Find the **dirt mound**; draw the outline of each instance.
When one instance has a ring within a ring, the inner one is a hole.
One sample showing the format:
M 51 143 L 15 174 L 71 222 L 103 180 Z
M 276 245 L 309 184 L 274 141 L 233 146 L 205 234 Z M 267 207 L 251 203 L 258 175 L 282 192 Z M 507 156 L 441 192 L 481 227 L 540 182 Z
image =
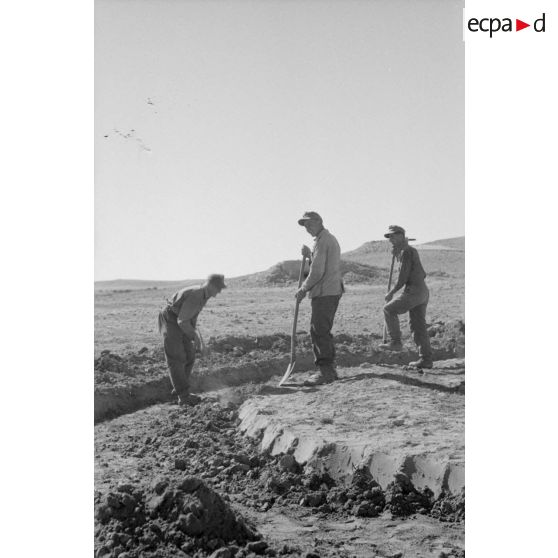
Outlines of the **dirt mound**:
M 96 556 L 121 557 L 125 551 L 129 557 L 148 556 L 151 551 L 157 551 L 158 556 L 164 555 L 175 556 L 178 549 L 186 552 L 201 550 L 211 551 L 228 543 L 243 544 L 259 538 L 216 492 L 205 484 L 199 477 L 187 476 L 182 481 L 173 483 L 166 480 L 158 480 L 147 492 L 130 485 L 122 485 L 99 499 L 96 508 L 96 518 L 103 527 L 97 530 L 97 538 L 101 544 L 97 545 Z
M 118 355 L 112 353 L 108 350 L 102 351 L 101 356 L 94 361 L 94 370 L 101 372 L 114 372 L 127 375 L 133 375 L 133 368 L 129 366 L 129 361 Z
M 211 489 L 198 477 L 189 476 L 177 485 L 164 488 L 164 482 L 157 485 L 158 489 L 146 504 L 152 519 L 160 519 L 167 522 L 176 522 L 180 530 L 186 534 L 192 536 L 210 538 L 219 538 L 226 542 L 234 540 L 240 543 L 255 539 L 255 533 L 247 527 L 243 520 L 236 517 L 230 508 L 215 491 Z
M 342 260 L 341 263 L 341 271 L 344 282 L 348 284 L 355 283 L 385 283 L 389 275 L 388 270 L 383 268 L 378 267 L 352 261 Z
M 270 335 L 254 336 L 216 336 L 208 338 L 207 345 L 211 352 L 221 354 L 227 357 L 239 357 L 254 352 L 251 356 L 264 356 L 263 352 L 268 352 L 283 354 L 289 354 L 291 340 L 290 335 L 279 333 Z M 356 352 L 360 350 L 369 349 L 372 339 L 379 339 L 379 335 L 371 334 L 350 335 L 338 332 L 334 337 L 337 348 L 341 351 L 344 349 L 351 352 Z M 312 346 L 310 334 L 303 330 L 299 330 L 297 336 L 297 351 L 310 350 Z
M 168 413 L 154 412 L 130 435 L 129 430 L 114 424 L 96 432 L 97 467 L 95 506 L 95 541 L 96 557 L 117 558 L 166 558 L 184 556 L 223 558 L 230 557 L 243 558 L 256 556 L 301 555 L 297 548 L 274 550 L 231 506 L 230 501 L 246 497 L 252 506 L 260 507 L 266 503 L 259 496 L 275 492 L 279 488 L 271 481 L 267 490 L 261 489 L 269 462 L 278 465 L 278 460 L 259 455 L 256 446 L 243 436 L 234 433 L 238 418 L 233 406 L 223 407 L 212 401 L 205 401 L 188 411 L 177 407 Z M 127 464 L 133 459 L 140 460 L 131 475 L 123 474 L 115 455 Z
M 422 491 L 417 491 L 407 476 L 403 473 L 397 473 L 393 482 L 388 485 L 386 489 L 386 506 L 394 516 L 406 516 L 415 513 L 427 513 L 431 510 L 434 503 L 433 494 L 429 488 L 426 488 Z
M 278 284 L 282 284 L 290 282 L 298 281 L 300 266 L 300 262 L 296 260 L 289 260 L 287 261 L 279 262 L 270 268 L 267 272 L 265 279 L 266 283 Z
M 139 488 L 128 484 L 124 484 L 117 487 L 116 491 L 112 491 L 107 494 L 103 498 L 96 501 L 95 518 L 102 524 L 106 524 L 112 520 L 118 522 L 125 527 L 135 527 L 143 524 L 146 520 L 143 491 Z
M 230 283 L 283 286 L 298 282 L 300 269 L 300 260 L 287 260 L 278 263 L 267 270 L 253 274 L 232 279 Z M 341 273 L 346 283 L 361 283 L 365 282 L 372 283 L 380 282 L 384 283 L 388 275 L 388 270 L 358 262 L 346 260 L 341 260 Z
M 465 356 L 465 322 L 460 319 L 456 319 L 445 322 L 439 320 L 428 327 L 428 333 L 431 338 L 437 345 L 441 345 L 446 347 L 450 350 L 454 352 L 457 357 L 461 358 Z
M 146 425 L 145 436 L 134 437 L 132 443 L 126 431 L 110 431 L 105 441 L 95 440 L 104 448 L 109 447 L 122 453 L 126 459 L 141 456 L 146 479 L 141 482 L 119 482 L 123 478 L 109 478 L 106 487 L 100 486 L 95 499 L 95 516 L 97 523 L 95 534 L 96 556 L 133 558 L 157 556 L 164 557 L 191 555 L 202 557 L 223 549 L 221 554 L 242 556 L 250 553 L 247 549 L 240 550 L 239 546 L 261 543 L 259 535 L 237 514 L 217 491 L 209 485 L 216 470 L 225 469 L 223 464 L 232 465 L 225 474 L 231 474 L 240 461 L 250 461 L 242 451 L 245 445 L 241 439 L 238 445 L 231 441 L 229 428 L 235 424 L 236 414 L 211 402 L 205 402 L 185 414 L 179 409 L 171 413 L 168 421 L 157 418 Z M 165 472 L 160 469 L 161 463 L 167 463 L 170 468 Z
M 446 521 L 457 522 L 464 521 L 465 517 L 465 489 L 463 489 L 461 493 L 455 496 L 447 495 L 443 493 L 434 504 L 431 511 L 431 515 L 441 521 Z
M 219 353 L 238 353 L 245 354 L 251 351 L 260 350 L 285 351 L 290 345 L 290 336 L 286 334 L 273 334 L 275 335 L 253 336 L 227 336 L 209 337 L 207 344 L 210 350 Z
M 142 378 L 151 379 L 155 376 L 157 371 L 161 372 L 164 371 L 165 362 L 162 348 L 158 348 L 150 350 L 144 347 L 137 352 L 130 352 L 122 356 L 111 352 L 110 350 L 103 350 L 99 357 L 94 360 L 95 385 L 122 383 L 120 378 Z
M 356 469 L 349 486 L 337 484 L 328 474 L 305 471 L 288 455 L 274 457 L 262 455 L 257 466 L 252 467 L 246 475 L 232 475 L 228 481 L 233 491 L 253 494 L 248 487 L 257 480 L 257 497 L 243 503 L 265 512 L 273 507 L 286 505 L 306 507 L 311 513 L 332 514 L 336 516 L 375 517 L 387 513 L 394 517 L 406 517 L 417 514 L 429 515 L 441 521 L 460 522 L 464 520 L 464 497 L 450 497 L 442 494 L 437 500 L 430 489 L 418 490 L 404 473 L 398 473 L 384 491 L 372 476 L 367 468 Z M 287 461 L 290 465 L 285 465 L 285 460 L 290 457 Z

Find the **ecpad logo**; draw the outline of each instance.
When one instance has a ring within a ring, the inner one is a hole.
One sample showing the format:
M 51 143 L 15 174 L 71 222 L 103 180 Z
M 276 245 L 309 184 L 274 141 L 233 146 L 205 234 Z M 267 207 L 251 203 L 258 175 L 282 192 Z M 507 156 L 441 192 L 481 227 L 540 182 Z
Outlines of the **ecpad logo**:
M 495 32 L 512 32 L 513 30 L 512 18 L 484 18 L 480 19 L 476 18 L 470 18 L 468 21 L 468 29 L 472 32 L 488 32 L 491 39 Z M 536 32 L 545 32 L 545 13 L 543 13 L 541 17 L 535 20 L 533 24 L 533 30 Z M 519 19 L 515 19 L 515 31 L 520 31 L 528 27 L 532 25 Z

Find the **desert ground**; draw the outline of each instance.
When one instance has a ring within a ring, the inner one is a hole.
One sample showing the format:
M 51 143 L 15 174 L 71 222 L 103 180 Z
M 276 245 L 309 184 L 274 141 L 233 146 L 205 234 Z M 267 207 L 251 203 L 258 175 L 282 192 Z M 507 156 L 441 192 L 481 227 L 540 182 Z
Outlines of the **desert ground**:
M 197 322 L 211 353 L 197 359 L 192 388 L 202 396 L 202 403 L 190 409 L 177 406 L 172 397 L 155 318 L 165 299 L 186 282 L 110 281 L 95 284 L 95 556 L 117 558 L 188 556 L 213 558 L 266 556 L 345 557 L 425 557 L 464 556 L 464 395 L 465 385 L 464 286 L 464 242 L 463 238 L 442 240 L 419 247 L 431 294 L 427 318 L 436 363 L 434 369 L 421 374 L 405 366 L 416 356 L 405 316 L 402 320 L 405 349 L 402 353 L 378 352 L 383 326 L 381 309 L 391 262 L 385 242 L 370 242 L 343 256 L 346 287 L 334 325 L 340 381 L 325 386 L 306 388 L 301 384 L 313 367 L 309 334 L 309 302 L 303 301 L 299 316 L 296 372 L 284 387 L 276 386 L 288 363 L 298 261 L 282 262 L 265 271 L 228 280 L 229 287 L 209 303 Z

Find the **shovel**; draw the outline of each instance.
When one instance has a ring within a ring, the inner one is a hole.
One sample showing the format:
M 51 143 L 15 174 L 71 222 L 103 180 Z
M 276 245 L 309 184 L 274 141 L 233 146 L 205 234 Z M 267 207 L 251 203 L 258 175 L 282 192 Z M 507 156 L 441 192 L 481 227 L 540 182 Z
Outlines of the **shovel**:
M 209 355 L 209 351 L 204 341 L 200 331 L 196 328 L 195 333 L 196 339 L 195 343 L 196 345 L 196 349 L 199 350 L 200 354 L 202 357 L 206 357 Z
M 281 386 L 286 382 L 292 373 L 294 369 L 296 361 L 296 331 L 299 307 L 300 303 L 297 299 L 295 306 L 294 318 L 293 323 L 291 339 L 291 350 L 290 363 L 287 369 L 278 385 Z M 303 276 L 306 260 L 306 256 L 303 256 L 300 269 L 298 287 L 302 285 L 303 280 Z
M 390 271 L 388 283 L 388 288 L 387 293 L 388 291 L 388 294 L 391 289 L 391 285 L 392 281 L 393 273 L 395 258 L 395 253 L 393 253 L 392 258 Z M 387 343 L 387 327 L 384 321 L 383 332 L 383 343 Z

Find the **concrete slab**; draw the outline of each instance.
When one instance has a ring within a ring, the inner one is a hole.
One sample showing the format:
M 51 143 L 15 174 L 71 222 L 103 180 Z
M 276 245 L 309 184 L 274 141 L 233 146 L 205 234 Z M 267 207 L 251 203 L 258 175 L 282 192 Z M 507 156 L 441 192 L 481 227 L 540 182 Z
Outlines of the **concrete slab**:
M 362 367 L 338 369 L 340 380 L 332 384 L 310 388 L 290 385 L 280 388 L 270 382 L 260 390 L 260 394 L 245 402 L 240 409 L 241 429 L 246 435 L 261 438 L 261 448 L 274 454 L 291 453 L 299 463 L 318 470 L 327 470 L 331 476 L 341 481 L 349 480 L 356 466 L 366 466 L 384 489 L 398 471 L 405 472 L 418 488 L 428 487 L 437 495 L 443 490 L 452 493 L 458 493 L 464 485 L 464 363 L 453 358 L 453 362 L 436 363 L 435 369 L 424 374 L 393 367 L 366 364 Z M 296 374 L 294 380 L 301 382 L 307 374 Z

